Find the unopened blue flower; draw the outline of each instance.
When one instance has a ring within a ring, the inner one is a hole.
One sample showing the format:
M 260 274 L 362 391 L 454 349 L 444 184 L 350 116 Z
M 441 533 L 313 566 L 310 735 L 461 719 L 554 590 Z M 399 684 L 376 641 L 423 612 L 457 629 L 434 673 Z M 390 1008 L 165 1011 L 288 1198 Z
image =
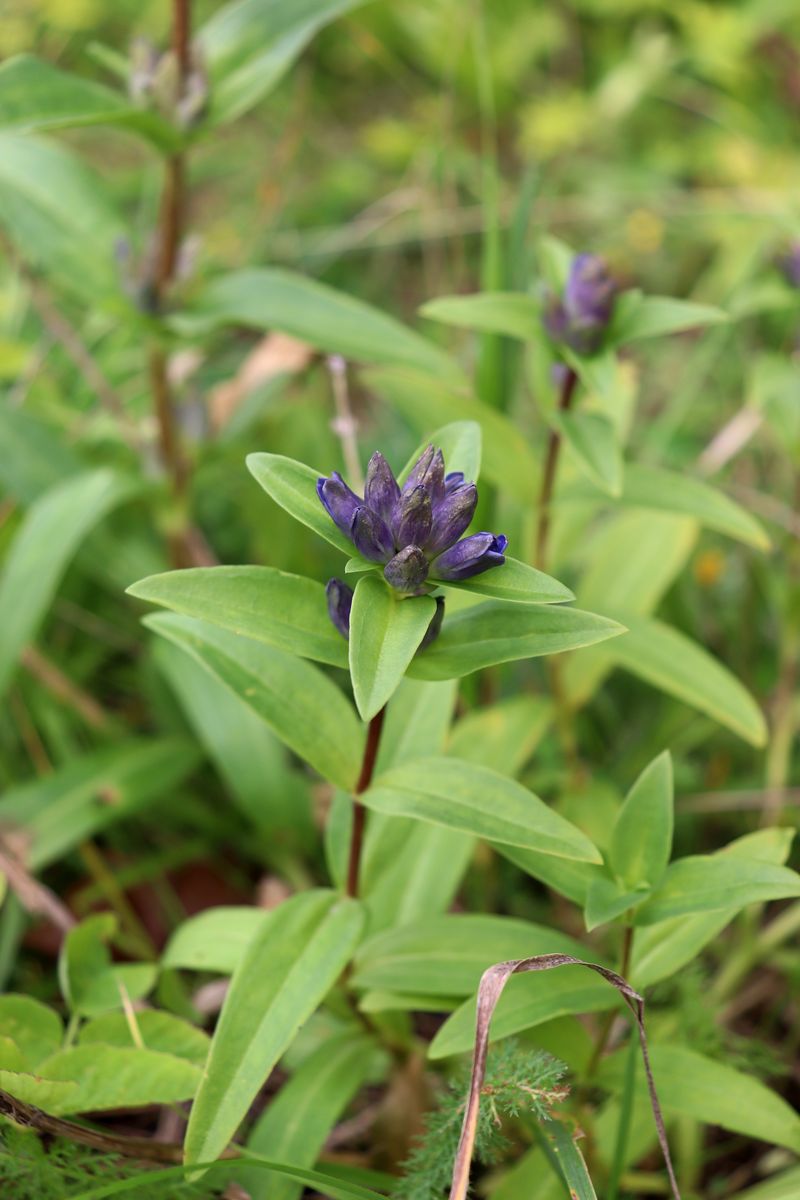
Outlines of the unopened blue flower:
M 442 451 L 428 445 L 412 468 L 403 487 L 399 486 L 385 458 L 378 452 L 373 453 L 368 466 L 363 499 L 353 492 L 338 473 L 317 480 L 318 496 L 334 522 L 368 561 L 384 565 L 384 577 L 390 585 L 407 596 L 431 591 L 436 582 L 461 581 L 503 563 L 507 540 L 504 536 L 484 532 L 461 538 L 473 519 L 478 497 L 475 483 L 465 481 L 462 471 L 446 474 Z
M 599 349 L 605 330 L 610 320 L 619 286 L 602 257 L 590 254 L 580 254 L 573 259 L 562 298 L 551 296 L 546 304 L 543 320 L 546 330 L 555 340 L 563 342 L 577 352 L 587 354 Z
M 785 252 L 779 256 L 777 263 L 788 283 L 795 288 L 800 288 L 800 242 L 793 242 Z

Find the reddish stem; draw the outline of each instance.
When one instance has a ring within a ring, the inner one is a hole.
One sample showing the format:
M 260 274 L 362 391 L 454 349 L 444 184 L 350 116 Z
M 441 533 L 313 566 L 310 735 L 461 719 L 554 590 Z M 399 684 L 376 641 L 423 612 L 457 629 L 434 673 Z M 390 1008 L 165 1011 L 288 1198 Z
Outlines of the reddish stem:
M 550 527 L 550 510 L 562 437 L 556 429 L 551 429 L 549 437 L 539 500 L 539 514 L 536 539 L 535 565 L 540 569 L 546 569 L 547 545 Z M 568 367 L 562 386 L 558 408 L 560 412 L 567 411 L 570 407 L 578 380 L 576 373 Z
M 353 897 L 358 895 L 359 875 L 365 828 L 366 810 L 364 805 L 354 798 L 353 818 L 347 879 L 347 895 Z M 354 796 L 358 797 L 366 791 L 372 780 L 386 708 L 384 707 L 370 720 L 360 774 L 354 790 Z

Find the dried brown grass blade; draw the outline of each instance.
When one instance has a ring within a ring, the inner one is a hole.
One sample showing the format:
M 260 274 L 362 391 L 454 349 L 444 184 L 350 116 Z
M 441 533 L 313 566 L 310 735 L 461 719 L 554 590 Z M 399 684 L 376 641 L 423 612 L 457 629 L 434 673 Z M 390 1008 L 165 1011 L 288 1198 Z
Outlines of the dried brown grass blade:
M 479 1111 L 480 1097 L 485 1075 L 491 1017 L 508 980 L 514 974 L 532 971 L 542 971 L 569 965 L 586 967 L 600 975 L 620 993 L 633 1014 L 637 1027 L 649 1093 L 658 1139 L 668 1173 L 673 1200 L 681 1200 L 670 1154 L 663 1117 L 652 1072 L 644 1022 L 644 999 L 619 975 L 605 967 L 564 954 L 546 954 L 524 959 L 506 961 L 493 965 L 484 972 L 478 988 L 476 1030 L 470 1085 L 460 1139 L 455 1159 L 449 1200 L 466 1200 Z

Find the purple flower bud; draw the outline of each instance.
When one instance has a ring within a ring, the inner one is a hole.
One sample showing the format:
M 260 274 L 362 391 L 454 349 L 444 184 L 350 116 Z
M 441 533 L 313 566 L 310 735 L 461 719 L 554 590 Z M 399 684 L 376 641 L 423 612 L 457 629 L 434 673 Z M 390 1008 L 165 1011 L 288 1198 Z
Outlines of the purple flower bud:
M 367 468 L 365 484 L 365 503 L 378 514 L 389 528 L 393 527 L 397 505 L 400 499 L 400 488 L 386 460 L 380 452 L 376 451 L 371 457 Z
M 551 295 L 547 300 L 542 319 L 545 329 L 554 340 L 563 342 L 579 353 L 590 354 L 599 349 L 604 333 L 612 314 L 614 304 L 619 288 L 603 257 L 590 254 L 580 254 L 573 259 L 562 299 Z
M 415 545 L 407 545 L 391 559 L 384 569 L 384 577 L 391 586 L 401 592 L 413 594 L 418 593 L 428 576 L 428 561 L 422 549 Z
M 464 473 L 460 471 L 456 471 L 447 474 L 445 478 L 445 494 L 447 494 L 455 488 L 462 484 L 465 478 Z
M 483 572 L 490 568 L 505 563 L 504 552 L 508 544 L 505 536 L 482 532 L 461 540 L 438 556 L 431 564 L 430 572 L 431 578 L 446 581 L 461 581 Z
M 416 487 L 422 485 L 426 488 L 430 496 L 432 503 L 436 503 L 444 493 L 444 462 L 442 452 L 429 445 L 414 465 L 403 487 L 403 493 L 412 491 Z
M 324 507 L 342 533 L 349 537 L 351 536 L 351 528 L 356 510 L 362 503 L 361 499 L 352 491 L 337 472 L 333 472 L 330 478 L 318 478 L 317 483 L 317 493 Z
M 433 525 L 426 547 L 429 554 L 436 555 L 457 541 L 468 527 L 474 514 L 478 497 L 475 483 L 457 485 L 447 493 L 434 510 Z
M 780 256 L 777 261 L 779 267 L 788 283 L 795 288 L 800 288 L 800 242 L 794 242 L 785 253 Z
M 355 510 L 350 529 L 348 533 L 360 554 L 369 561 L 385 563 L 393 556 L 394 548 L 392 536 L 384 521 L 371 509 L 361 504 Z
M 443 597 L 436 597 L 436 609 L 426 632 L 418 648 L 417 653 L 421 653 L 431 645 L 437 638 L 441 630 L 445 612 L 445 601 Z
M 431 498 L 425 484 L 419 484 L 410 491 L 404 490 L 400 501 L 395 529 L 395 544 L 401 548 L 412 545 L 424 546 L 431 532 L 433 513 Z
M 334 626 L 345 639 L 349 639 L 349 629 L 351 608 L 354 594 L 352 589 L 339 578 L 331 578 L 325 588 L 327 600 L 329 616 Z

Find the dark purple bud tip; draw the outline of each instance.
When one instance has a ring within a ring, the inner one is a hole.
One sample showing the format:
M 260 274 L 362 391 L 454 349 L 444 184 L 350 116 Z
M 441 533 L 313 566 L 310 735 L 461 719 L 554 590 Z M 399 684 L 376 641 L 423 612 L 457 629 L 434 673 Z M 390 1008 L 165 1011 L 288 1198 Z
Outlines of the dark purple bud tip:
M 432 579 L 444 581 L 462 581 L 504 563 L 505 559 L 504 555 L 508 542 L 505 535 L 495 535 L 488 532 L 481 532 L 461 540 L 438 556 L 431 565 L 430 573 Z
M 365 503 L 379 515 L 391 529 L 395 518 L 396 506 L 400 498 L 400 489 L 388 463 L 381 453 L 376 451 L 371 457 L 367 469 L 365 483 Z
M 431 532 L 433 516 L 431 497 L 425 485 L 421 483 L 408 491 L 404 490 L 399 506 L 395 534 L 396 545 L 402 548 L 411 545 L 424 546 Z
M 464 483 L 465 478 L 464 473 L 460 471 L 456 471 L 447 474 L 445 478 L 445 493 L 447 494 L 455 488 Z
M 317 481 L 317 492 L 321 502 L 332 519 L 342 533 L 349 537 L 353 520 L 356 510 L 363 502 L 348 486 L 337 472 L 333 472 L 330 478 L 321 477 Z
M 436 502 L 444 492 L 444 462 L 442 452 L 429 445 L 414 465 L 403 487 L 403 494 L 413 491 L 416 487 L 421 485 L 425 487 L 432 501 Z
M 349 629 L 351 608 L 354 594 L 352 589 L 340 579 L 332 578 L 326 586 L 326 593 L 329 617 L 337 630 L 345 639 L 349 639 Z
M 392 536 L 384 521 L 371 509 L 362 505 L 355 509 L 351 526 L 348 532 L 357 549 L 362 556 L 372 562 L 386 563 L 393 556 L 394 548 Z
M 581 324 L 592 324 L 604 326 L 610 318 L 618 288 L 617 282 L 611 274 L 606 262 L 602 257 L 590 254 L 580 254 L 573 260 L 564 294 L 564 304 L 569 320 Z
M 412 595 L 420 592 L 428 576 L 428 561 L 422 549 L 415 545 L 408 545 L 393 557 L 384 569 L 384 576 L 387 582 L 396 590 Z
M 425 650 L 436 640 L 440 633 L 444 617 L 445 609 L 445 601 L 443 597 L 436 597 L 436 609 L 425 634 L 418 648 L 417 653 L 421 653 Z
M 459 484 L 451 489 L 433 509 L 433 522 L 430 537 L 426 545 L 427 552 L 432 556 L 437 555 L 456 542 L 468 527 L 474 514 L 478 498 L 477 489 L 474 483 Z

